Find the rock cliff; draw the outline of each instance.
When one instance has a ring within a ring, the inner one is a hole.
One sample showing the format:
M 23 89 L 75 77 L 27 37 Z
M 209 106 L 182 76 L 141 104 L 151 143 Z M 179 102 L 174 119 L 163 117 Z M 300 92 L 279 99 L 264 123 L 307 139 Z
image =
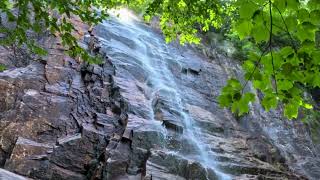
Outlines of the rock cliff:
M 191 47 L 182 47 L 173 44 L 167 45 L 160 34 L 141 22 L 133 20 L 129 21 L 110 19 L 94 28 L 91 36 L 87 35 L 82 38 L 83 46 L 88 48 L 93 53 L 99 53 L 105 59 L 99 66 L 81 63 L 65 55 L 60 43 L 56 38 L 44 37 L 42 42 L 48 49 L 48 56 L 39 60 L 24 61 L 26 57 L 17 57 L 8 49 L 0 47 L 0 61 L 10 67 L 0 75 L 0 167 L 28 178 L 39 179 L 143 179 L 147 180 L 156 179 L 200 179 L 320 179 L 320 171 L 319 146 L 312 142 L 308 129 L 301 122 L 281 120 L 279 112 L 275 111 L 267 113 L 257 103 L 252 105 L 250 114 L 237 120 L 228 110 L 220 108 L 217 102 L 217 96 L 229 77 L 233 75 L 238 76 L 242 73 L 237 63 L 219 53 L 214 53 L 210 59 Z M 1 169 L 0 176 L 9 179 L 15 176 Z

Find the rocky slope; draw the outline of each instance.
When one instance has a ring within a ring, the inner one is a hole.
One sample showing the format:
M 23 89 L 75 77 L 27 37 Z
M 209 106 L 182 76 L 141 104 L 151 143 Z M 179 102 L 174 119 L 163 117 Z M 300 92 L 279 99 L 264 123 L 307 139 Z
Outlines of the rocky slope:
M 104 63 L 100 65 L 90 65 L 78 62 L 64 55 L 59 41 L 53 38 L 44 38 L 43 43 L 48 46 L 49 54 L 45 59 L 21 65 L 13 64 L 12 57 L 21 62 L 5 48 L 0 49 L 0 61 L 8 65 L 10 69 L 0 74 L 0 167 L 29 178 L 38 179 L 141 179 L 147 180 L 156 179 L 282 179 L 320 179 L 320 170 L 319 147 L 312 142 L 307 128 L 299 122 L 280 120 L 278 112 L 265 113 L 258 104 L 252 105 L 252 113 L 237 121 L 229 111 L 219 108 L 216 99 L 226 80 L 233 75 L 241 75 L 241 70 L 234 62 L 220 54 L 214 53 L 211 60 L 191 48 L 165 44 L 162 37 L 151 28 L 133 19 L 119 20 L 112 19 L 94 28 L 93 35 L 84 37 L 84 43 L 92 52 L 101 54 L 104 58 Z M 0 176 L 10 179 L 8 173 L 1 169 Z

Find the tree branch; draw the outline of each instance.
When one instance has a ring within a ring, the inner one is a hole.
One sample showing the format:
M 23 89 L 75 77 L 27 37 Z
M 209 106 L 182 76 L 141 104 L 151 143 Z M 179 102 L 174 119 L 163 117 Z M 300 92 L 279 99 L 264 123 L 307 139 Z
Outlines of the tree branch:
M 288 29 L 288 27 L 280 10 L 275 4 L 274 6 L 277 10 L 278 11 L 283 22 L 286 30 L 285 31 L 288 35 L 290 39 L 290 41 L 295 52 L 296 53 L 297 53 L 297 49 L 295 45 L 292 37 Z
M 277 81 L 275 70 L 274 64 L 274 60 L 272 50 L 272 42 L 273 32 L 272 34 L 273 28 L 273 24 L 272 9 L 272 4 L 271 0 L 269 0 L 269 5 L 270 21 L 270 30 L 269 45 L 270 52 L 271 56 L 272 64 L 273 71 L 273 75 L 275 82 L 275 86 L 276 94 L 278 94 Z
M 258 60 L 256 65 L 255 66 L 253 70 L 250 74 L 248 79 L 246 81 L 243 87 L 242 86 L 241 94 L 243 94 L 243 92 L 249 81 L 252 79 L 253 75 L 255 72 L 257 68 L 260 63 L 263 56 L 264 56 L 268 49 L 268 47 L 266 47 L 264 51 L 262 53 Z

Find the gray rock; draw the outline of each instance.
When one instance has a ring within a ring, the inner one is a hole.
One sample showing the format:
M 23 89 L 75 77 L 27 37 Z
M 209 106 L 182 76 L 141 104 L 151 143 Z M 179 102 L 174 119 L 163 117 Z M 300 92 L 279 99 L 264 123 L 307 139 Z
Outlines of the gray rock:
M 6 163 L 4 167 L 9 170 L 22 175 L 26 176 L 30 176 L 34 174 L 46 180 L 50 175 L 51 174 L 46 172 L 49 171 L 48 161 L 48 157 L 52 151 L 53 147 L 52 145 L 42 143 L 38 143 L 31 140 L 25 139 L 21 137 L 19 137 L 11 154 L 10 158 Z
M 0 169 L 0 179 L 5 180 L 27 180 L 29 179 L 22 176 L 18 175 L 6 170 L 2 169 Z

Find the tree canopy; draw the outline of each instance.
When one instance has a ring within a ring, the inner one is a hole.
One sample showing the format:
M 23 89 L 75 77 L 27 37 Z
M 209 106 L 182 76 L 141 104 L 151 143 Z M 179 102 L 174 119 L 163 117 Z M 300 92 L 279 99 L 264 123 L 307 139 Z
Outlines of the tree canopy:
M 45 31 L 49 31 L 53 34 L 57 34 L 61 39 L 64 46 L 69 49 L 68 53 L 72 56 L 79 56 L 88 61 L 97 63 L 98 59 L 89 55 L 79 46 L 77 40 L 74 36 L 74 31 L 76 30 L 71 21 L 72 16 L 79 17 L 84 22 L 90 25 L 93 25 L 98 23 L 105 19 L 109 15 L 102 9 L 110 9 L 126 2 L 123 0 L 49 0 L 1 0 L 0 5 L 0 34 L 2 34 L 0 41 L 0 45 L 8 45 L 14 43 L 20 46 L 25 45 L 31 52 L 42 55 L 46 55 L 46 51 L 37 44 L 34 39 L 29 37 L 28 34 L 31 31 L 38 33 Z M 12 27 L 3 26 L 4 20 L 15 25 Z M 99 7 L 102 10 L 98 10 Z
M 249 103 L 255 100 L 255 94 L 246 90 L 251 82 L 256 90 L 262 93 L 262 106 L 267 110 L 279 107 L 283 107 L 284 116 L 290 119 L 297 118 L 299 110 L 312 109 L 313 105 L 308 102 L 304 94 L 305 90 L 320 87 L 320 57 L 319 42 L 320 12 L 320 0 L 228 0 L 224 1 L 212 0 L 136 0 L 129 1 L 121 0 L 92 0 L 88 1 L 80 0 L 3 0 L 0 4 L 0 12 L 5 14 L 9 21 L 17 23 L 13 31 L 1 26 L 0 33 L 7 34 L 6 38 L 2 38 L 0 44 L 18 43 L 20 45 L 26 45 L 31 51 L 42 54 L 46 53 L 32 39 L 27 38 L 27 32 L 31 30 L 35 32 L 40 32 L 43 28 L 53 33 L 59 33 L 64 45 L 70 49 L 70 55 L 79 56 L 91 62 L 95 62 L 94 57 L 89 56 L 78 44 L 72 32 L 75 28 L 69 20 L 72 15 L 80 17 L 82 21 L 91 24 L 97 24 L 107 17 L 107 9 L 123 5 L 128 5 L 132 7 L 139 7 L 147 21 L 153 16 L 160 16 L 160 25 L 167 42 L 177 39 L 182 43 L 200 43 L 200 33 L 220 28 L 226 24 L 230 27 L 226 33 L 236 35 L 239 41 L 251 42 L 256 47 L 246 55 L 242 65 L 245 73 L 243 82 L 235 78 L 231 78 L 222 90 L 219 100 L 221 106 L 231 108 L 232 112 L 242 116 L 249 111 Z M 279 44 L 279 39 L 285 40 Z

